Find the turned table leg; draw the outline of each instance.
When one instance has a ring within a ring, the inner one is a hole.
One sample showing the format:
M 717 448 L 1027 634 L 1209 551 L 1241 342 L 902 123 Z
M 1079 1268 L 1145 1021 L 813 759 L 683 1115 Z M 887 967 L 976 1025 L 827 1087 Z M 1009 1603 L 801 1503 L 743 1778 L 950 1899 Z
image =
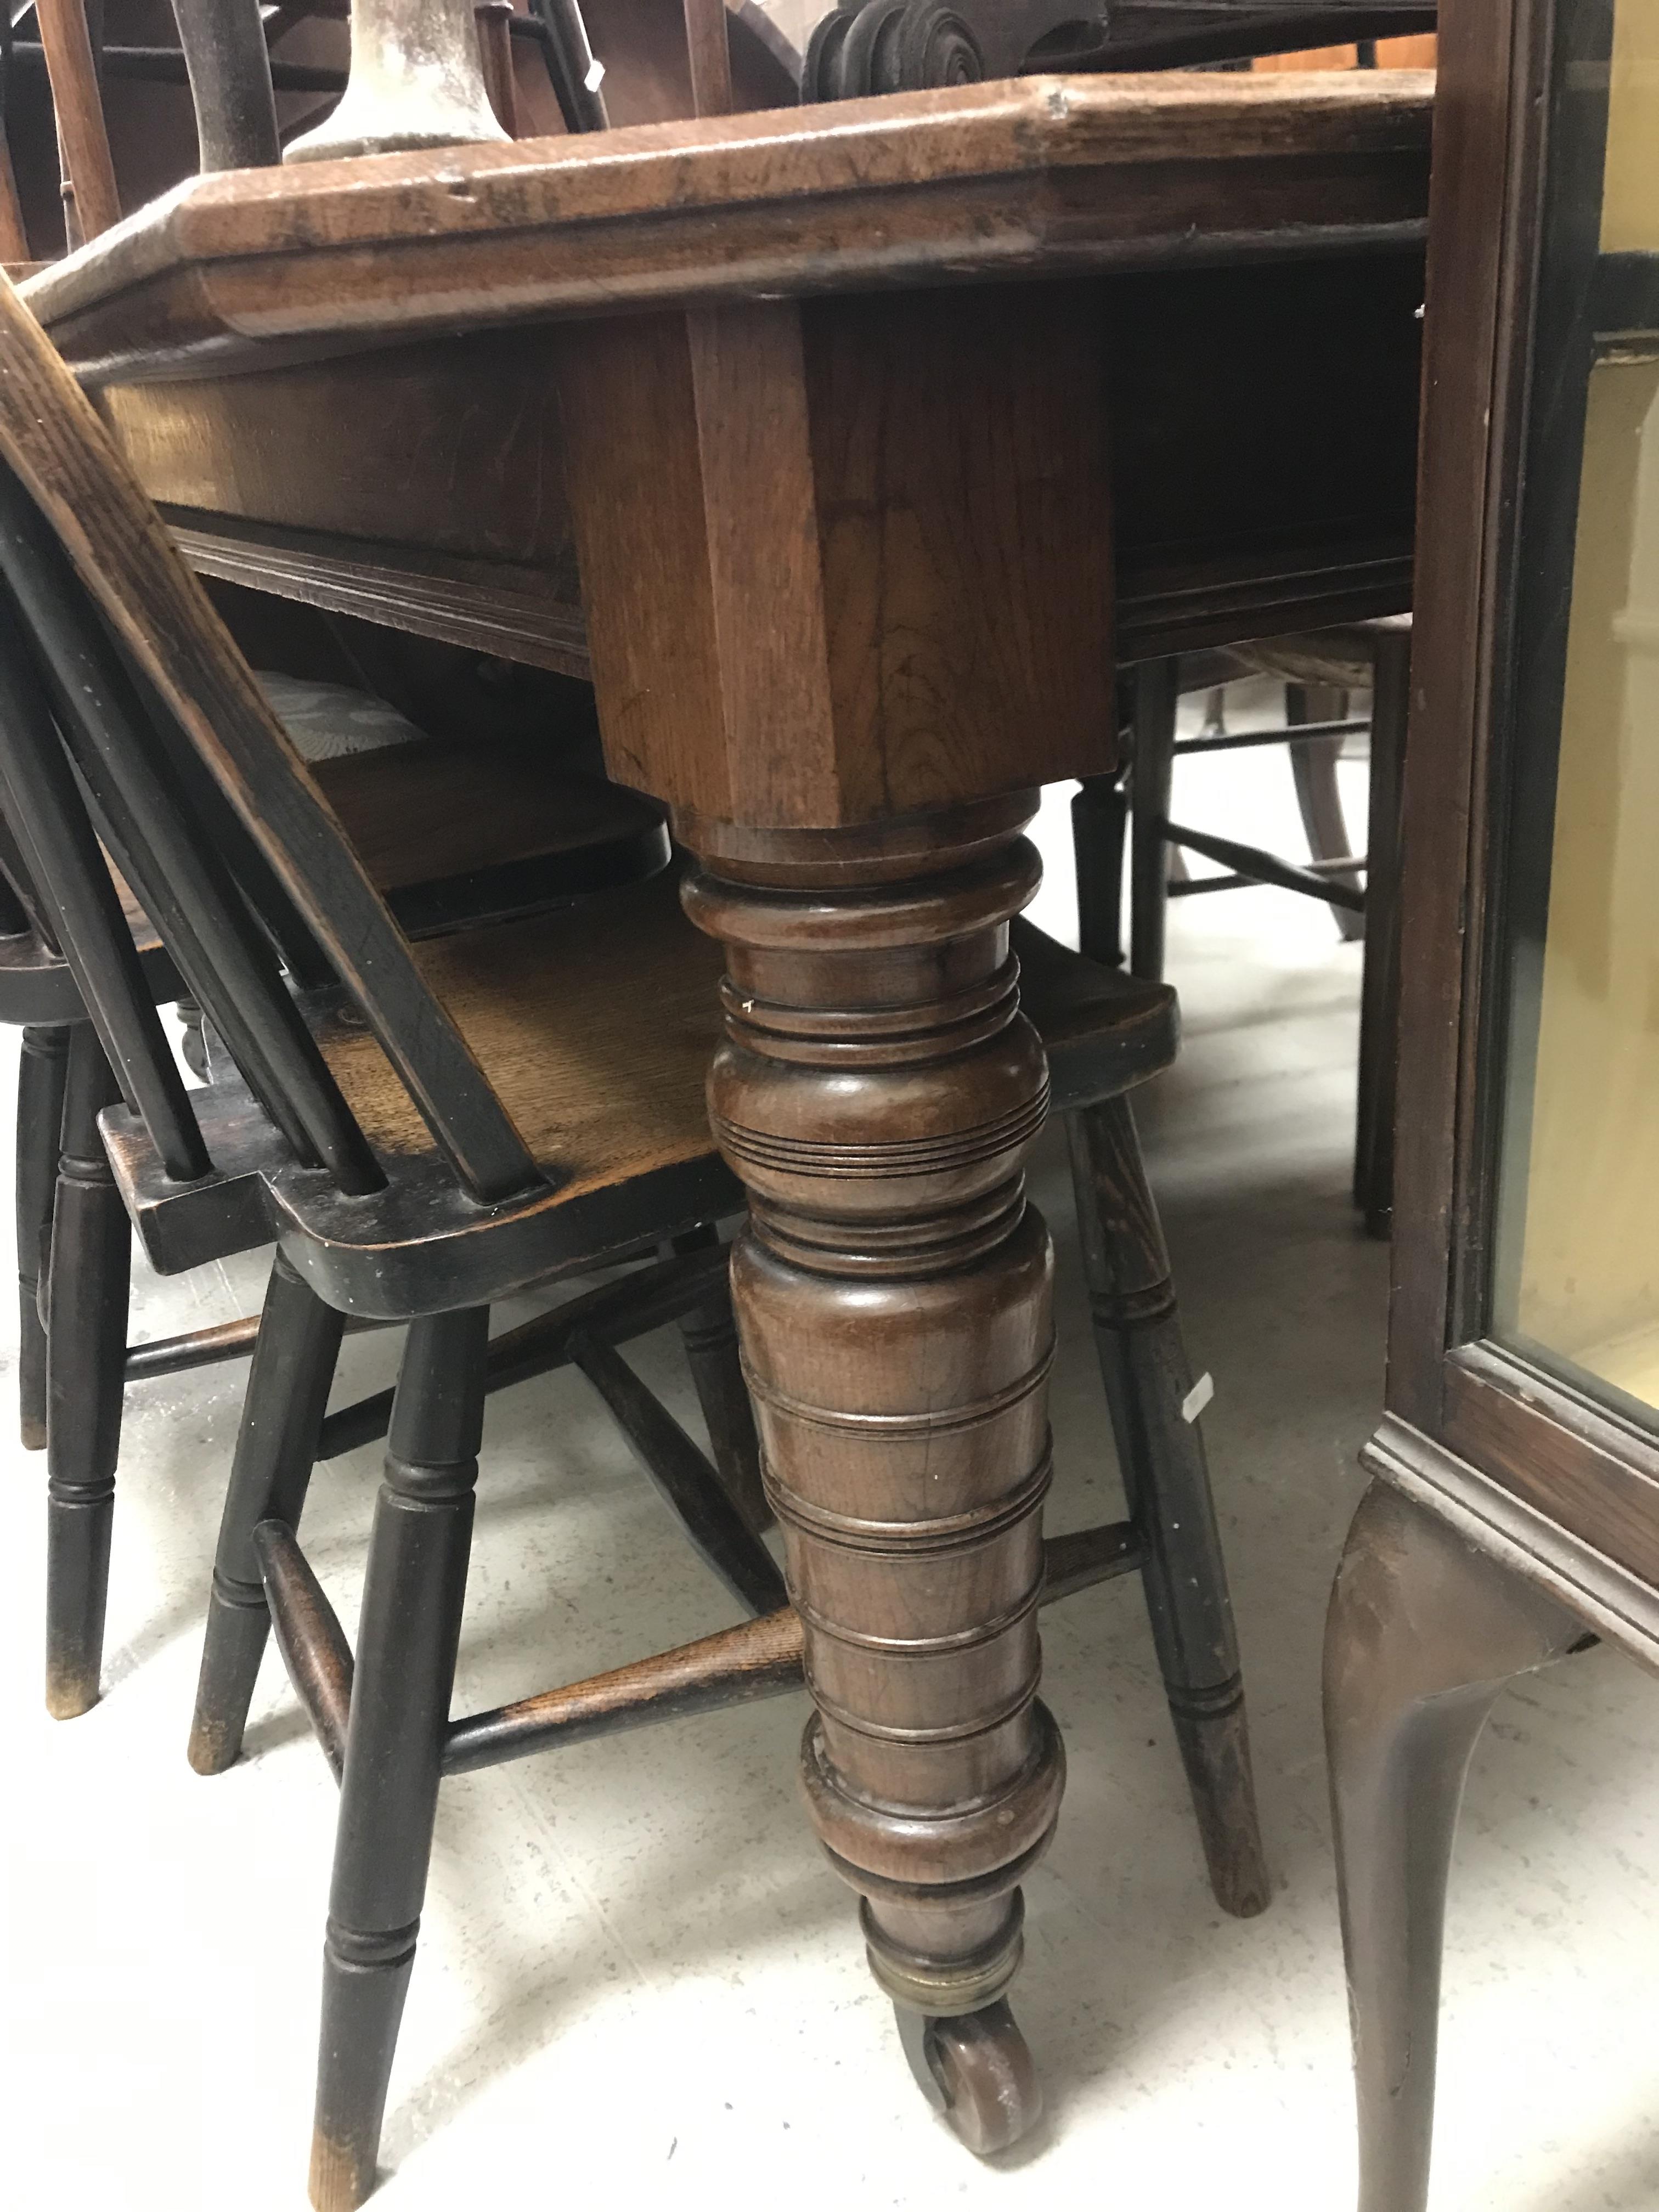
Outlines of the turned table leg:
M 709 1081 L 716 1139 L 750 1194 L 751 1223 L 733 1249 L 732 1291 L 761 1435 L 768 1498 L 781 1524 L 815 1708 L 802 1750 L 806 1802 L 832 1865 L 860 1893 L 872 1971 L 898 2006 L 928 2021 L 921 2045 L 958 2133 L 977 2151 L 1000 2148 L 1029 2130 L 1041 2106 L 1028 2057 L 1003 1998 L 1021 1958 L 1020 1877 L 1044 1848 L 1057 1817 L 1064 1763 L 1054 1722 L 1036 1698 L 1042 1501 L 1050 1474 L 1046 1395 L 1052 1345 L 1050 1240 L 1024 1193 L 1020 1164 L 1047 1109 L 1047 1074 L 1040 1041 L 1019 1012 L 1006 922 L 1036 890 L 1040 864 L 1019 831 L 1030 808 L 1003 802 L 894 832 L 744 833 L 683 823 L 708 870 L 686 890 L 691 916 L 726 946 L 726 1031 Z

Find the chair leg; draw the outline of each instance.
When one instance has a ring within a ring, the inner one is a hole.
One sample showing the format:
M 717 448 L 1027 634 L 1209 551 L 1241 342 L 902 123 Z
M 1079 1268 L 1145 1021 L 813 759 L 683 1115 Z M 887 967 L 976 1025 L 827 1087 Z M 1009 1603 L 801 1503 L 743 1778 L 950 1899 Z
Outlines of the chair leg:
M 22 1031 L 18 1082 L 15 1141 L 15 1218 L 20 1303 L 19 1357 L 20 1431 L 24 1449 L 40 1450 L 46 1445 L 46 1338 L 40 1314 L 40 1282 L 43 1255 L 50 1231 L 60 1152 L 63 1105 L 70 1031 L 67 1025 L 25 1027 Z
M 1222 1908 L 1242 1917 L 1264 1911 L 1271 1895 L 1259 1828 L 1237 1645 L 1201 1434 L 1182 1411 L 1193 1383 L 1180 1333 L 1167 1254 L 1127 1102 L 1115 1097 L 1074 1114 L 1067 1120 L 1079 1230 L 1097 1348 L 1128 1504 L 1145 1551 L 1142 1580 L 1176 1734 L 1189 1782 L 1212 1888 Z
M 200 1774 L 220 1773 L 235 1762 L 270 1625 L 252 1538 L 258 1522 L 270 1517 L 296 1528 L 305 1498 L 343 1328 L 343 1316 L 317 1297 L 280 1252 L 273 1261 L 218 1537 L 198 1692 L 188 1748 L 189 1763 Z
M 1130 783 L 1131 824 L 1131 970 L 1135 975 L 1154 981 L 1163 978 L 1167 911 L 1168 849 L 1164 828 L 1170 814 L 1178 698 L 1176 663 L 1171 659 L 1146 664 L 1131 673 L 1133 764 Z
M 709 1437 L 714 1469 L 730 1501 L 755 1534 L 763 1534 L 775 1520 L 762 1481 L 760 1449 L 750 1399 L 743 1374 L 728 1285 L 723 1277 L 702 1303 L 681 1317 L 678 1324 Z M 672 1249 L 679 1254 L 704 1249 L 718 1242 L 718 1231 L 710 1224 L 673 1238 Z
M 91 1708 L 99 1693 L 115 1485 L 123 1406 L 131 1260 L 131 1228 L 104 1152 L 96 1118 L 120 1093 L 90 1023 L 76 1025 L 70 1043 L 48 1285 L 48 1522 L 46 1705 L 55 1718 L 71 1718 Z
M 1333 738 L 1292 745 L 1289 749 L 1294 785 L 1311 857 L 1316 860 L 1340 860 L 1352 853 L 1340 799 L 1337 772 L 1342 740 Z M 1285 684 L 1286 724 L 1292 728 L 1310 721 L 1340 720 L 1346 713 L 1347 694 L 1333 687 Z M 1352 942 L 1364 935 L 1364 916 L 1344 908 L 1331 908 L 1343 940 Z M 1361 871 L 1358 868 L 1332 878 L 1357 889 L 1361 887 Z
M 1079 949 L 1088 957 L 1107 967 L 1121 967 L 1124 959 L 1121 921 L 1124 851 L 1127 818 L 1127 802 L 1124 786 L 1115 775 L 1103 775 L 1085 779 L 1070 805 L 1078 895 Z
M 368 1564 L 347 1735 L 325 1949 L 318 2089 L 309 2189 L 317 2212 L 349 2212 L 371 2193 L 389 2075 L 423 1901 L 465 1586 L 483 1416 L 488 1309 L 479 1308 L 416 1321 L 406 1340 Z
M 1367 881 L 1353 1194 L 1370 1234 L 1386 1238 L 1391 1227 L 1400 982 L 1399 887 L 1404 757 L 1409 707 L 1410 629 L 1384 626 L 1376 636 L 1369 792 Z
M 1359 2212 L 1422 2212 L 1427 2200 L 1444 1906 L 1450 1855 L 1467 1767 L 1486 1717 L 1508 1680 L 1547 1663 L 1585 1639 L 1583 1626 L 1540 1590 L 1475 1548 L 1431 1512 L 1376 1480 L 1357 1510 L 1336 1579 L 1327 1628 L 1324 1698 L 1358 2107 L 1361 2166 Z

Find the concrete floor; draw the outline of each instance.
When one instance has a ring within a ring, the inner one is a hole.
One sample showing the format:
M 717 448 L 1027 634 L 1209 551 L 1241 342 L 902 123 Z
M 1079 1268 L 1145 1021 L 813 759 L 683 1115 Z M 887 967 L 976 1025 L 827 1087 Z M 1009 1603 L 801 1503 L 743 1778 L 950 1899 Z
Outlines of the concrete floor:
M 1184 901 L 1172 915 L 1170 966 L 1186 1004 L 1187 1050 L 1141 1115 L 1195 1362 L 1217 1384 L 1205 1421 L 1243 1644 L 1263 1814 L 1279 1893 L 1265 1918 L 1231 1923 L 1211 1904 L 1136 1588 L 1124 1582 L 1074 1598 L 1046 1616 L 1047 1694 L 1066 1732 L 1072 1778 L 1056 1844 L 1028 1886 L 1028 1961 L 1016 1995 L 1050 2106 L 1034 2143 L 978 2166 L 923 2107 L 861 1958 L 851 1905 L 811 1844 L 792 1778 L 801 1704 L 786 1699 L 448 1784 L 384 2141 L 386 2212 L 472 2204 L 727 2206 L 738 2193 L 804 2208 L 1146 2204 L 1334 2212 L 1352 2201 L 1353 2165 L 1345 2014 L 1316 1700 L 1321 1617 L 1380 1393 L 1388 1255 L 1358 1235 L 1346 1199 L 1358 957 L 1317 909 L 1277 892 Z M 207 1573 L 244 1370 L 135 1389 L 128 1403 L 103 1704 L 76 1723 L 52 1725 L 39 1705 L 44 1467 L 4 1443 L 0 1683 L 8 1755 L 5 2130 L 11 2201 L 70 2212 L 297 2211 L 303 2203 L 318 1975 L 335 1791 L 274 1660 L 262 1678 L 247 1760 L 217 1781 L 195 1778 L 183 1759 Z M 1506 1697 L 1480 1752 L 1458 1850 L 1449 1954 L 1435 2212 L 1632 2212 L 1659 2203 L 1651 1980 L 1659 1697 L 1620 1659 L 1597 1651 Z M 708 1631 L 730 1617 L 577 1379 L 537 1382 L 491 1404 L 457 1705 L 483 1706 Z M 1055 1528 L 1116 1511 L 1116 1474 L 1087 1337 L 1063 1154 L 1049 1133 L 1033 1177 L 1060 1254 Z M 1178 814 L 1300 850 L 1283 756 L 1246 753 L 1183 766 Z M 377 1468 L 368 1450 L 318 1480 L 307 1544 L 349 1629 Z M 137 1281 L 136 1336 L 251 1310 L 264 1280 L 258 1255 L 197 1279 Z M 1050 926 L 1070 926 L 1065 793 L 1044 811 Z M 695 1421 L 672 1334 L 644 1348 L 653 1379 Z M 350 1342 L 340 1391 L 386 1376 L 394 1344 Z

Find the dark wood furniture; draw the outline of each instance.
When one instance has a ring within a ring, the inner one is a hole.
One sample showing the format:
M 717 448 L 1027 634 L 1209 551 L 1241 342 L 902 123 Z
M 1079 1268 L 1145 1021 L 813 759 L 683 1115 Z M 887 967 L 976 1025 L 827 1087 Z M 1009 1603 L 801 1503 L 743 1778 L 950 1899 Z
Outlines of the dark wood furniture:
M 58 692 L 63 733 L 40 708 L 0 729 L 6 795 L 76 919 L 74 954 L 131 1104 L 104 1113 L 103 1136 L 133 1220 L 164 1269 L 276 1237 L 278 1246 L 222 1531 L 191 1753 L 210 1771 L 235 1758 L 269 1617 L 343 1792 L 328 1942 L 313 2194 L 324 2212 L 367 2195 L 422 1892 L 437 1784 L 458 1737 L 472 1765 L 541 1748 L 568 1692 L 451 1726 L 448 1719 L 483 1390 L 566 1358 L 593 1382 L 711 1567 L 750 1613 L 781 1613 L 784 1583 L 725 1482 L 640 1387 L 615 1348 L 638 1293 L 609 1285 L 490 1351 L 489 1304 L 728 1210 L 738 1190 L 712 1149 L 702 1094 L 720 956 L 686 926 L 672 878 L 411 947 L 90 408 L 15 295 L 1 288 L 0 452 L 15 470 L 0 563 Z M 1047 1234 L 1008 1171 L 1049 1102 L 1042 1042 L 1017 1007 L 1023 959 L 1053 1048 L 1054 1101 L 1070 1118 L 1097 1339 L 1133 1517 L 1057 1547 L 1055 1594 L 1139 1566 L 1217 1896 L 1237 1914 L 1267 1904 L 1237 1649 L 1168 1267 L 1122 1092 L 1174 1056 L 1174 994 L 1099 969 L 1008 921 L 1038 882 L 1033 848 L 1006 837 L 927 888 L 940 951 L 914 951 L 903 883 L 858 906 L 864 942 L 848 951 L 876 1001 L 816 1022 L 775 995 L 834 923 L 836 890 L 765 900 L 758 957 L 721 985 L 727 1035 L 709 1083 L 716 1121 L 771 1217 L 775 1243 L 744 1247 L 750 1364 L 816 1712 L 807 1768 L 834 1843 L 891 1923 L 866 1921 L 889 1993 L 921 2024 L 921 2058 L 974 2148 L 1000 2149 L 1028 2130 L 1040 2105 L 1029 2056 L 1002 1996 L 1022 1948 L 1018 1875 L 1047 1842 L 1061 1781 L 1057 1733 L 1035 1697 L 1048 1458 L 1042 1388 L 1052 1352 Z M 355 1662 L 295 1538 L 344 1316 L 410 1322 Z M 790 1178 L 821 1173 L 809 1152 L 731 1115 L 757 1079 L 787 1097 L 797 1074 L 876 1124 L 849 1267 L 831 1270 L 823 1222 L 788 1205 Z M 122 930 L 70 762 L 234 1061 L 193 1098 L 179 1088 Z M 899 1405 L 850 1418 L 790 1389 L 778 1307 L 805 1291 L 820 1310 L 810 1355 Z M 611 1691 L 612 1722 L 659 1714 L 665 1675 L 710 1704 L 734 1672 L 754 1693 L 757 1646 L 649 1660 L 634 1696 Z M 976 1856 L 934 1897 L 906 1875 L 919 1782 Z M 718 1254 L 692 1248 L 647 1274 L 653 1316 L 708 1302 Z M 883 1138 L 930 1060 L 949 1060 L 950 1116 Z M 214 860 L 222 813 L 263 859 L 246 912 Z M 708 938 L 746 885 L 705 874 L 684 896 Z M 283 978 L 248 926 L 256 913 L 285 947 L 301 925 L 315 961 Z M 88 590 L 161 705 L 129 699 Z M 965 1292 L 980 1365 L 953 1379 Z M 941 1232 L 918 1239 L 919 1199 L 953 1200 Z M 763 1020 L 781 1047 L 757 1078 L 743 1066 Z M 951 1494 L 937 1486 L 952 1429 L 969 1433 Z M 773 1622 L 761 1673 L 777 1675 L 786 1648 Z M 960 1948 L 941 1957 L 930 1916 L 944 1912 Z
M 1652 1015 L 1655 641 L 1659 635 L 1659 79 L 1652 10 L 1620 0 L 1448 0 L 1441 21 L 1443 102 L 1437 131 L 1413 702 L 1404 799 L 1401 1047 L 1388 1414 L 1364 1455 L 1375 1480 L 1354 1522 L 1331 1606 L 1326 1693 L 1359 2098 L 1363 2212 L 1419 2212 L 1427 2197 L 1442 1930 L 1449 1860 L 1465 1769 L 1486 1717 L 1506 1680 L 1599 1635 L 1650 1666 L 1659 1656 L 1659 1304 L 1653 1281 L 1658 1071 Z
M 1032 880 L 1020 836 L 1041 782 L 1110 769 L 1114 660 L 1394 611 L 1407 604 L 1429 84 L 1397 76 L 1030 81 L 816 109 L 205 179 L 33 284 L 28 295 L 194 562 L 212 572 L 593 677 L 611 773 L 665 800 L 702 871 L 688 890 L 696 919 L 725 946 L 724 1033 L 708 1089 L 714 1133 L 750 1200 L 732 1287 L 818 1708 L 805 1751 L 809 1805 L 832 1863 L 856 1889 L 877 1976 L 905 2001 L 960 2021 L 998 2006 L 1018 1963 L 1019 1881 L 1057 1816 L 1061 1755 L 1034 1691 L 1029 1590 L 1046 1446 L 1048 1242 L 1024 1200 L 1020 1164 L 1046 1106 L 1042 1053 L 1012 1012 L 1006 928 Z
M 1401 615 L 1311 637 L 1270 640 L 1152 662 L 1127 672 L 1119 698 L 1129 762 L 1127 773 L 1085 780 L 1072 805 L 1082 949 L 1098 960 L 1121 961 L 1124 844 L 1129 842 L 1130 969 L 1143 977 L 1162 977 L 1168 900 L 1267 884 L 1330 905 L 1346 936 L 1364 936 L 1353 1196 L 1370 1234 L 1387 1237 L 1391 1218 L 1398 977 L 1399 813 L 1409 692 L 1411 618 Z M 1311 860 L 1295 863 L 1212 830 L 1172 821 L 1172 776 L 1177 756 L 1286 744 Z M 1285 683 L 1285 726 L 1235 733 L 1215 728 L 1176 743 L 1179 698 L 1194 691 L 1212 691 L 1236 676 L 1262 672 Z M 1346 736 L 1364 732 L 1369 738 L 1368 853 L 1352 855 L 1337 785 L 1336 763 Z M 1197 877 L 1171 872 L 1176 856 L 1189 850 L 1218 862 L 1225 872 Z M 1366 720 L 1345 720 L 1350 691 L 1369 688 L 1373 707 Z
M 7 927 L 0 936 L 0 1018 L 21 1025 L 15 1165 L 20 1318 L 20 1423 L 25 1448 L 46 1449 L 50 1498 L 47 1704 L 57 1718 L 76 1717 L 98 1698 L 111 1522 L 125 1391 L 130 1385 L 251 1352 L 258 1316 L 138 1346 L 127 1345 L 130 1232 L 97 1130 L 97 1115 L 122 1094 L 100 1039 L 118 1019 L 131 1054 L 150 1024 L 110 1011 L 76 947 L 77 933 L 119 915 L 131 942 L 126 978 L 157 1006 L 186 1001 L 185 983 L 155 926 L 120 877 L 74 872 L 60 815 L 49 810 L 33 829 L 0 830 Z M 457 747 L 417 742 L 313 763 L 320 787 L 404 930 L 422 938 L 554 910 L 599 890 L 645 880 L 662 869 L 669 848 L 659 811 L 634 794 L 559 770 L 514 744 L 466 752 L 463 791 Z M 76 711 L 71 701 L 96 698 L 110 714 L 139 711 L 118 666 L 86 651 L 37 675 L 13 612 L 4 613 L 1 678 L 7 715 L 19 729 Z M 0 486 L 0 554 L 32 618 L 45 620 L 49 553 L 13 494 Z M 226 874 L 246 885 L 268 878 L 257 851 L 222 812 L 212 832 Z M 189 1264 L 202 1264 L 241 1247 L 243 1225 L 225 1215 L 203 1230 Z M 290 933 L 286 954 L 306 973 L 306 952 Z M 173 1080 L 162 1071 L 157 1088 L 179 1113 Z M 349 720 L 349 694 L 324 713 Z M 169 1155 L 174 1174 L 189 1151 Z

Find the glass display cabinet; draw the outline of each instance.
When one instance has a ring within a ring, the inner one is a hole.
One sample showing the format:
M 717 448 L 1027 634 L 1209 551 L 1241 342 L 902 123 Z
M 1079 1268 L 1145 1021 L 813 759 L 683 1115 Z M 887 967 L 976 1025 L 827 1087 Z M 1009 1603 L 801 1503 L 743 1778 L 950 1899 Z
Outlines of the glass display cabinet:
M 1462 1775 L 1486 1714 L 1506 1680 L 1603 1636 L 1651 1666 L 1659 1656 L 1659 0 L 1443 0 L 1431 229 L 1413 694 L 1403 804 L 1401 1103 L 1387 1415 L 1364 1455 L 1374 1480 L 1355 1519 L 1332 1601 L 1325 1689 L 1363 2139 L 1361 2212 L 1420 2212 L 1427 2194 L 1443 1905 Z

